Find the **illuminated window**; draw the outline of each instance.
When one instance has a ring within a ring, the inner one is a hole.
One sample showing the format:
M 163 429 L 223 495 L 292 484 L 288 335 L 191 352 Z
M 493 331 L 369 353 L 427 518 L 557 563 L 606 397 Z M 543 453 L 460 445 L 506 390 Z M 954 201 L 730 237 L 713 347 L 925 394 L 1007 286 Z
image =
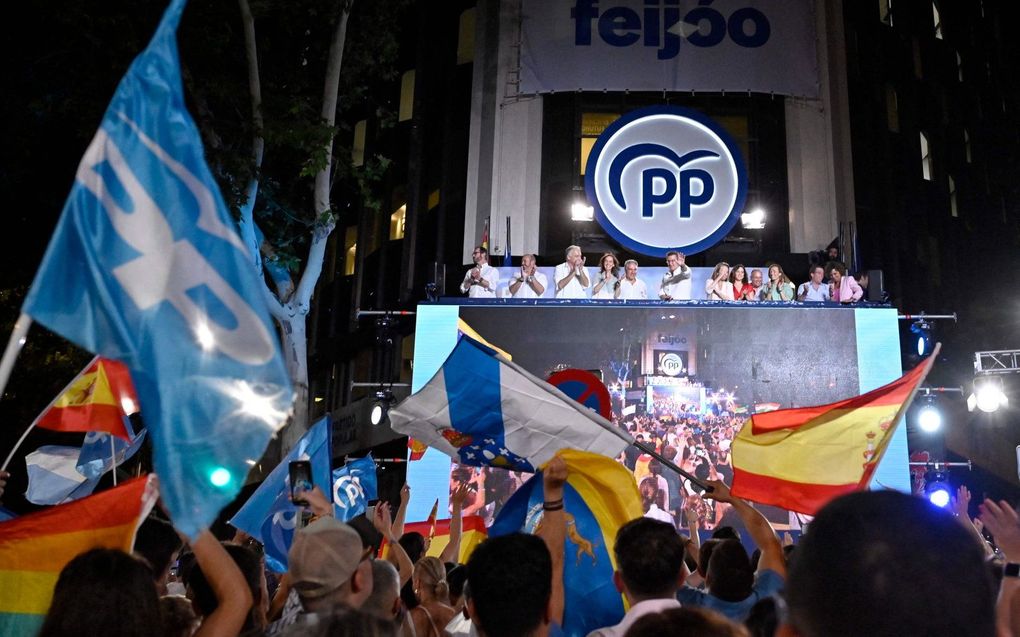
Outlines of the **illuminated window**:
M 398 116 L 398 121 L 406 121 L 411 119 L 413 115 L 414 99 L 415 69 L 406 72 L 402 75 Z
M 349 276 L 354 274 L 355 268 L 357 226 L 351 226 L 346 228 L 344 238 L 344 275 Z
M 402 239 L 404 237 L 405 229 L 406 204 L 400 206 L 390 217 L 390 224 L 389 239 L 392 240 Z
M 367 124 L 367 120 L 360 120 L 355 124 L 353 141 L 352 146 L 352 165 L 356 167 L 364 166 L 365 145 Z
M 923 179 L 930 181 L 932 180 L 932 161 L 928 137 L 924 132 L 920 132 L 920 141 L 921 157 L 922 173 Z
M 458 36 L 457 57 L 456 62 L 458 65 L 473 62 L 474 57 L 475 35 L 475 8 L 472 7 L 461 13 L 459 20 Z
M 887 126 L 889 131 L 894 132 L 899 132 L 898 96 L 897 92 L 892 84 L 886 84 L 886 92 Z
M 941 24 L 940 14 L 938 8 L 937 3 L 933 1 L 932 6 L 934 29 L 934 34 L 937 39 L 944 39 Z
M 582 113 L 581 121 L 580 158 L 579 174 L 584 176 L 588 158 L 598 136 L 614 121 L 619 118 L 619 113 Z
M 892 0 L 879 0 L 879 12 L 880 22 L 890 27 L 894 26 L 893 25 Z

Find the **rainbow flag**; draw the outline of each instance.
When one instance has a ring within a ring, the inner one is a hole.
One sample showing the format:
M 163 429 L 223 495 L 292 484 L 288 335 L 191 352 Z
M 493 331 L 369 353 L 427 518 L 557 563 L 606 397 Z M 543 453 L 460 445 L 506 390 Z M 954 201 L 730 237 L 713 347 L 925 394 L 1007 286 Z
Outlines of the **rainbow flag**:
M 125 425 L 124 419 L 129 415 L 138 411 L 138 399 L 127 368 L 122 363 L 97 356 L 89 364 L 34 421 L 33 426 L 64 432 L 79 432 L 102 431 L 132 442 L 133 438 Z
M 731 491 L 733 495 L 759 503 L 778 506 L 793 511 L 813 515 L 830 500 L 840 495 L 866 488 L 893 435 L 895 428 L 930 369 L 936 357 L 932 355 L 925 362 L 891 383 L 862 395 L 827 405 L 782 410 L 756 414 L 746 421 L 731 445 L 733 476 Z
M 77 555 L 94 548 L 115 548 L 132 551 L 136 531 L 151 509 L 158 495 L 148 476 L 128 481 L 117 487 L 71 503 L 57 506 L 0 523 L 0 635 L 31 635 L 37 632 L 49 607 L 57 579 L 64 566 Z
M 434 528 L 434 535 L 426 555 L 430 556 L 439 557 L 449 542 L 450 528 L 450 519 L 437 520 L 404 524 L 404 533 L 417 532 L 427 538 Z M 457 562 L 466 563 L 476 546 L 487 538 L 487 531 L 483 519 L 479 516 L 467 516 L 463 518 L 462 526 L 461 545 Z

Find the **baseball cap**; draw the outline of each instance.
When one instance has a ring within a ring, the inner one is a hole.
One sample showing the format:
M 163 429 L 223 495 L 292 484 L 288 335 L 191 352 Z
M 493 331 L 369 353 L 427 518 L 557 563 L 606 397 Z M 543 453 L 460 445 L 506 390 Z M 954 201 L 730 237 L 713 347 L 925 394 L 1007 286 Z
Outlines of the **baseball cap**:
M 363 558 L 364 553 L 361 539 L 357 532 L 346 524 L 331 517 L 322 517 L 296 532 L 288 556 L 293 588 L 304 598 L 316 598 L 324 596 L 338 589 L 351 578 Z

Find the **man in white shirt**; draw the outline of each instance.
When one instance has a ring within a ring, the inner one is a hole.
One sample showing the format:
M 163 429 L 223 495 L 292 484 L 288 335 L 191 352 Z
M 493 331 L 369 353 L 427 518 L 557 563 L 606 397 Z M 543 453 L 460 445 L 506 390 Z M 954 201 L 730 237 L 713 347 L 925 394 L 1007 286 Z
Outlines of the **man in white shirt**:
M 665 301 L 680 300 L 691 300 L 691 269 L 685 265 L 685 257 L 682 253 L 675 251 L 669 251 L 666 256 L 667 272 L 660 283 L 659 298 Z
M 555 297 L 559 299 L 582 299 L 587 297 L 586 291 L 591 283 L 584 265 L 585 261 L 579 246 L 571 245 L 566 249 L 566 262 L 555 267 L 554 278 L 556 286 Z
M 547 276 L 537 271 L 536 258 L 534 254 L 525 254 L 522 258 L 522 265 L 519 273 L 515 274 L 510 283 L 509 290 L 512 297 L 524 299 L 541 297 L 547 286 Z
M 820 265 L 811 265 L 809 274 L 810 280 L 800 285 L 798 289 L 797 298 L 800 301 L 826 302 L 830 300 L 830 290 L 828 285 L 823 283 L 824 273 L 824 268 Z
M 488 264 L 488 250 L 482 246 L 477 246 L 472 253 L 474 267 L 468 270 L 460 288 L 462 293 L 467 293 L 470 298 L 495 298 L 495 292 L 499 282 L 499 274 L 497 270 Z
M 630 300 L 647 299 L 647 291 L 645 283 L 637 278 L 638 264 L 635 260 L 631 259 L 624 263 L 625 276 L 622 280 L 618 282 L 615 294 L 615 298 L 623 300 Z
M 622 637 L 641 616 L 681 607 L 676 598 L 676 590 L 682 583 L 685 546 L 685 541 L 670 524 L 644 517 L 628 522 L 619 529 L 615 539 L 614 550 L 618 569 L 613 574 L 613 583 L 628 601 L 629 609 L 619 624 L 592 631 L 587 637 Z
M 747 299 L 757 301 L 761 300 L 761 293 L 764 286 L 763 272 L 759 269 L 752 269 L 750 281 L 753 289 L 753 299 Z

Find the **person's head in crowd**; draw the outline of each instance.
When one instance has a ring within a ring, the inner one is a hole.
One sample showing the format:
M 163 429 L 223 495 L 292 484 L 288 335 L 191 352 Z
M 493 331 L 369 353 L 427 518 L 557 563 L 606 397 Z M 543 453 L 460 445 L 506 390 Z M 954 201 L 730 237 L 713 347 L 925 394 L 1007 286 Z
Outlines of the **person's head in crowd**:
M 112 637 L 148 637 L 161 634 L 162 624 L 159 600 L 153 580 L 152 569 L 142 560 L 117 549 L 93 549 L 76 557 L 66 564 L 57 579 L 50 608 L 39 633 L 39 637 L 80 637 L 84 635 L 102 635 Z
M 617 567 L 613 580 L 618 590 L 623 593 L 631 605 L 649 599 L 672 599 L 681 583 L 685 547 L 683 540 L 670 524 L 649 518 L 641 517 L 624 524 L 617 533 L 614 545 Z
M 415 532 L 406 532 L 397 540 L 407 554 L 412 563 L 415 563 L 423 557 L 427 551 L 428 545 L 425 537 L 421 533 Z
M 536 258 L 534 254 L 528 254 L 522 255 L 522 266 L 525 271 L 531 271 L 532 268 L 536 266 Z
M 446 573 L 444 565 L 438 558 L 429 556 L 421 559 L 414 565 L 412 577 L 412 581 L 416 595 L 419 601 L 423 603 L 429 600 L 437 600 L 443 603 L 448 602 L 449 592 L 449 586 L 446 579 Z
M 779 284 L 789 282 L 790 280 L 785 274 L 781 266 L 778 263 L 774 263 L 769 266 L 768 270 L 769 280 L 775 284 Z
M 757 269 L 752 269 L 751 274 L 750 280 L 753 287 L 758 288 L 763 285 L 763 274 L 761 270 Z
M 657 459 L 653 458 L 648 464 L 648 469 L 650 473 L 655 476 L 658 476 L 662 474 L 662 467 L 661 462 Z
M 296 532 L 288 556 L 292 587 L 297 592 L 305 612 L 322 612 L 341 604 L 359 609 L 372 592 L 372 571 L 370 561 L 370 549 L 364 549 L 360 536 L 349 526 L 331 517 L 322 517 Z
M 619 269 L 619 265 L 615 255 L 610 252 L 606 252 L 600 257 L 599 266 L 599 272 L 602 273 L 607 272 L 613 276 L 618 278 Z
M 663 450 L 662 453 L 666 460 L 673 462 L 677 455 L 677 450 L 674 446 L 666 445 Z
M 750 633 L 751 637 L 773 637 L 778 627 L 778 611 L 775 599 L 772 597 L 764 597 L 755 603 L 749 612 L 744 624 Z
M 666 253 L 666 263 L 669 271 L 674 272 L 684 264 L 684 255 L 677 251 L 670 251 Z
M 283 637 L 398 637 L 398 628 L 394 623 L 378 617 L 370 613 L 344 606 L 339 606 L 327 612 L 310 616 L 290 626 L 279 635 Z
M 381 559 L 371 560 L 373 585 L 372 592 L 361 607 L 363 611 L 391 621 L 397 621 L 400 616 L 402 608 L 400 602 L 400 581 L 399 574 L 396 568 L 391 562 Z
M 747 282 L 746 267 L 742 264 L 736 264 L 732 266 L 729 281 L 735 284 L 743 284 Z
M 467 565 L 469 594 L 467 605 L 468 613 L 479 634 L 484 637 L 538 637 L 547 634 L 550 620 L 550 600 L 552 588 L 552 560 L 544 541 L 536 536 L 518 533 L 486 539 L 473 551 Z
M 788 576 L 786 592 L 788 615 L 778 634 L 804 637 L 866 635 L 964 635 L 979 637 L 995 635 L 995 587 L 984 564 L 982 547 L 952 515 L 922 499 L 890 490 L 855 492 L 832 501 L 819 512 L 799 542 Z
M 475 264 L 479 266 L 486 265 L 488 262 L 488 251 L 486 247 L 480 245 L 475 247 L 472 253 L 472 259 Z
M 715 527 L 711 535 L 711 539 L 732 539 L 739 540 L 740 538 L 734 527 L 727 525 Z
M 659 505 L 659 492 L 660 490 L 657 478 L 650 475 L 642 479 L 639 485 L 639 492 L 641 497 L 643 512 L 646 513 L 650 510 L 652 504 Z
M 239 568 L 252 594 L 253 602 L 249 617 L 242 630 L 264 630 L 267 625 L 267 615 L 269 604 L 268 588 L 261 556 L 250 548 L 234 544 L 223 543 L 224 548 Z M 215 592 L 210 585 L 200 566 L 196 564 L 189 572 L 185 581 L 197 613 L 207 618 L 219 606 Z
M 147 561 L 153 572 L 157 590 L 160 595 L 166 594 L 167 578 L 176 555 L 183 545 L 183 541 L 169 522 L 150 515 L 139 528 L 137 533 L 133 552 Z
M 754 571 L 751 567 L 750 561 L 746 551 L 740 541 L 732 539 L 724 539 L 714 547 L 706 571 L 706 585 L 710 594 L 724 601 L 735 602 L 744 600 L 751 594 L 754 583 Z
M 746 627 L 731 621 L 722 615 L 706 608 L 690 607 L 688 608 L 672 608 L 656 613 L 647 614 L 637 620 L 626 633 L 626 637 L 661 637 L 665 635 L 682 635 L 686 637 L 750 637 Z
M 842 279 L 846 274 L 846 268 L 842 263 L 833 261 L 826 265 L 826 271 L 829 275 L 833 283 L 838 287 L 841 283 Z
M 449 586 L 449 598 L 450 606 L 456 610 L 462 610 L 464 603 L 464 590 L 467 579 L 467 570 L 465 565 L 457 565 L 447 573 L 447 582 Z
M 819 285 L 822 283 L 825 275 L 825 269 L 819 264 L 812 264 L 809 268 L 809 279 L 812 284 Z
M 195 613 L 192 603 L 189 599 L 181 595 L 164 595 L 159 599 L 159 603 L 163 621 L 163 636 L 168 637 L 191 637 L 200 622 L 199 618 Z
M 838 239 L 836 239 L 827 246 L 826 250 L 826 254 L 827 258 L 831 261 L 839 261 L 839 252 Z
M 360 514 L 347 521 L 346 524 L 355 530 L 361 539 L 363 548 L 367 549 L 371 547 L 373 555 L 378 554 L 383 540 L 383 536 L 375 527 L 373 523 L 366 514 Z
M 869 285 L 869 276 L 868 271 L 864 270 L 856 273 L 854 277 L 860 287 L 866 289 Z
M 715 265 L 710 278 L 714 280 L 718 278 L 722 280 L 729 280 L 730 274 L 730 265 L 726 262 L 720 262 Z
M 580 247 L 576 245 L 571 245 L 566 248 L 565 252 L 566 262 L 572 266 L 576 267 L 582 263 L 582 251 Z
M 626 279 L 632 282 L 636 280 L 639 266 L 636 260 L 632 259 L 628 259 L 624 264 L 624 268 L 625 274 Z

